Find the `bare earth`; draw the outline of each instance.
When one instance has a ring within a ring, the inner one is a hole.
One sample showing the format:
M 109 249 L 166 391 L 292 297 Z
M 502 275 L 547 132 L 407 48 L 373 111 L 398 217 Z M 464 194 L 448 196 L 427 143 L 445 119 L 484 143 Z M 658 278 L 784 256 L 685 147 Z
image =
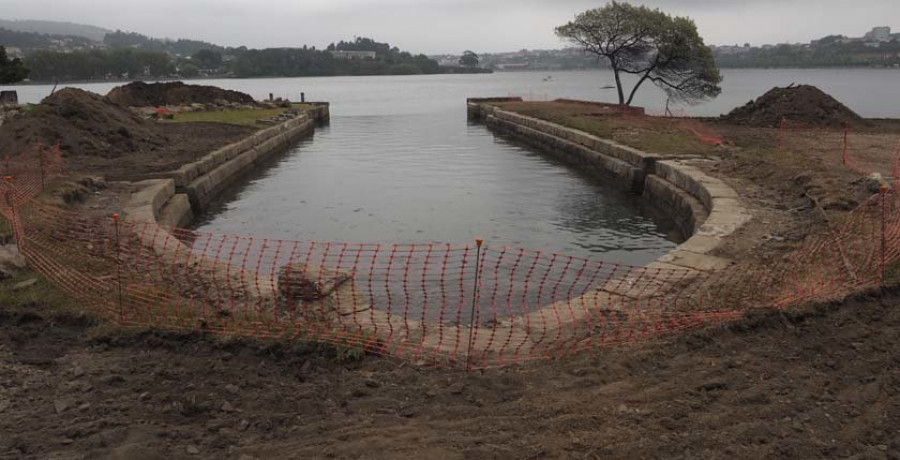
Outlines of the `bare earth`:
M 729 327 L 692 333 L 668 341 L 479 373 L 418 367 L 378 357 L 356 358 L 354 351 L 307 344 L 268 344 L 210 339 L 199 335 L 119 331 L 86 317 L 48 306 L 35 294 L 33 302 L 0 302 L 0 459 L 92 458 L 147 459 L 190 458 L 716 458 L 821 458 L 900 459 L 900 287 L 832 305 L 809 306 L 788 312 L 760 311 Z M 842 165 L 833 148 L 820 148 L 822 136 L 793 136 L 786 142 L 792 154 L 785 156 L 771 130 L 711 122 L 697 129 L 714 131 L 725 139 L 721 147 L 700 144 L 692 126 L 670 119 L 614 120 L 583 113 L 584 107 L 519 104 L 517 110 L 590 131 L 654 152 L 658 146 L 677 145 L 676 154 L 703 154 L 702 168 L 738 188 L 756 218 L 719 250 L 724 257 L 763 262 L 784 256 L 813 234 L 826 230 L 825 220 L 850 210 L 873 191 L 871 182 Z M 897 123 L 888 123 L 856 140 L 878 148 L 859 149 L 858 162 L 887 168 L 896 148 Z M 106 211 L 129 191 L 112 187 L 84 206 Z M 107 158 L 90 158 L 83 170 L 104 167 Z M 21 278 L 0 283 L 1 293 Z
M 38 305 L 0 309 L 0 458 L 581 458 L 900 458 L 900 291 L 895 290 L 878 299 L 865 298 L 788 313 L 761 312 L 729 328 L 696 333 L 668 342 L 489 372 L 471 374 L 411 366 L 375 357 L 339 362 L 333 350 L 208 340 L 194 335 L 142 333 L 131 336 L 93 326 L 88 318 L 49 312 Z

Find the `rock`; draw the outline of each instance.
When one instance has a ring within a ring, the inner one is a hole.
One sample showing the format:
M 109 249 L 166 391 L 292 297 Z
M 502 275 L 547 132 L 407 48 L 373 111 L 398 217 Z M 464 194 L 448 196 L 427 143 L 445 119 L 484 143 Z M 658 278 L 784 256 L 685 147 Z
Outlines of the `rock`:
M 465 388 L 464 384 L 460 382 L 459 382 L 449 386 L 447 390 L 449 394 L 456 395 L 462 394 Z
M 54 407 L 57 414 L 59 414 L 63 412 L 71 406 L 71 401 L 66 400 L 62 399 L 58 399 L 54 401 Z
M 34 278 L 14 284 L 11 289 L 15 291 L 26 289 L 36 284 L 37 283 L 37 279 Z
M 249 420 L 243 419 L 239 422 L 239 423 L 237 427 L 238 431 L 242 431 L 241 432 L 245 431 L 249 428 L 250 424 Z
M 285 265 L 279 270 L 278 283 L 278 291 L 283 298 L 290 300 L 315 301 L 327 296 L 351 277 L 343 273 L 325 268 L 299 265 Z
M 140 394 L 138 398 L 141 402 L 142 401 L 149 399 L 150 395 L 150 393 L 148 392 L 144 392 Z
M 225 402 L 220 409 L 224 412 L 235 412 L 236 410 L 233 405 L 229 402 Z
M 256 457 L 253 457 L 249 455 L 244 454 L 240 456 L 238 460 L 256 460 Z
M 27 262 L 24 257 L 20 254 L 16 245 L 14 244 L 8 244 L 6 245 L 0 246 L 0 271 L 12 276 L 18 271 L 27 267 Z
M 380 387 L 380 383 L 372 379 L 366 379 L 364 383 L 367 387 L 372 388 L 378 388 Z
M 83 376 L 85 373 L 84 369 L 79 366 L 75 366 L 72 370 L 72 376 L 77 378 Z
M 11 402 L 7 400 L 0 400 L 0 413 L 4 412 L 11 404 Z
M 234 395 L 235 395 L 239 394 L 240 390 L 240 389 L 237 385 L 231 384 L 229 384 L 225 386 L 225 390 Z
M 189 445 L 186 449 L 186 452 L 191 455 L 196 455 L 200 453 L 200 451 L 198 447 L 193 445 Z

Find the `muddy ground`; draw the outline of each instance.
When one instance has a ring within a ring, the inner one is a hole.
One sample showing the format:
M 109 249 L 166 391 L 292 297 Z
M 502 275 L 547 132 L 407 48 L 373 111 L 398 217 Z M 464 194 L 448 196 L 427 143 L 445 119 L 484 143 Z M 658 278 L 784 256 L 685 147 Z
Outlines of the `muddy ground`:
M 65 160 L 66 171 L 73 174 L 102 176 L 109 180 L 143 179 L 155 173 L 174 170 L 221 147 L 238 141 L 256 131 L 256 127 L 217 123 L 194 123 L 176 124 L 160 123 L 140 117 L 125 107 L 112 102 L 108 98 L 82 90 L 65 88 L 44 99 L 41 104 L 31 108 L 22 115 L 0 127 L 0 158 L 11 158 L 14 162 L 19 155 L 30 153 L 38 142 L 46 146 L 58 145 Z
M 900 458 L 900 288 L 879 297 L 861 297 L 836 305 L 813 306 L 789 313 L 759 312 L 729 327 L 696 332 L 661 343 L 600 351 L 566 359 L 469 374 L 456 370 L 421 368 L 379 357 L 358 357 L 353 351 L 299 344 L 292 346 L 241 341 L 223 341 L 192 334 L 119 331 L 85 316 L 33 303 L 0 306 L 0 458 L 69 459 L 92 458 L 146 459 L 193 458 L 644 458 Z
M 900 120 L 860 120 L 866 128 L 854 126 L 849 135 L 851 167 L 842 161 L 843 131 L 826 128 L 781 130 L 742 124 L 726 119 L 671 118 L 651 116 L 627 116 L 598 112 L 590 106 L 562 101 L 548 102 L 515 102 L 498 104 L 503 108 L 575 128 L 656 154 L 692 159 L 693 165 L 724 181 L 739 192 L 743 203 L 755 217 L 726 240 L 713 254 L 744 263 L 769 264 L 790 256 L 812 237 L 829 232 L 829 223 L 857 207 L 878 191 L 879 182 L 868 177 L 870 172 L 880 172 L 888 181 L 899 150 Z M 807 122 L 814 120 L 833 103 L 840 104 L 817 90 L 802 87 L 793 97 L 815 102 L 801 107 Z M 770 116 L 772 108 L 781 108 L 784 102 L 767 94 L 758 107 Z M 810 97 L 809 92 L 822 97 Z
M 226 458 L 761 458 L 900 458 L 900 288 L 879 297 L 860 297 L 837 305 L 813 306 L 786 313 L 758 312 L 731 326 L 687 334 L 662 343 L 617 348 L 565 359 L 467 375 L 457 370 L 422 368 L 378 357 L 356 358 L 356 350 L 211 339 L 195 334 L 120 331 L 82 315 L 45 305 L 43 292 L 24 304 L 0 301 L 0 458 Z M 871 191 L 872 184 L 834 159 L 834 151 L 793 146 L 803 155 L 783 155 L 770 131 L 718 124 L 712 127 L 726 138 L 725 146 L 706 146 L 704 169 L 738 188 L 756 217 L 720 250 L 721 256 L 764 261 L 784 255 L 827 226 L 828 216 L 847 212 Z M 620 125 L 591 116 L 584 127 L 611 133 L 618 139 L 643 138 L 658 125 Z M 696 134 L 674 120 L 661 120 L 669 131 L 657 142 L 676 140 L 693 152 Z

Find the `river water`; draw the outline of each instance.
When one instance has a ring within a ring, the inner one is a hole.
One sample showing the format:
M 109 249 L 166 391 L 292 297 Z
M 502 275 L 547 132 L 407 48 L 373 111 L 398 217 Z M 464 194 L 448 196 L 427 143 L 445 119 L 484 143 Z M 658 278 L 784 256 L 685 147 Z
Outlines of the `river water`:
M 585 176 L 538 153 L 495 136 L 480 125 L 466 123 L 465 97 L 517 95 L 539 100 L 560 97 L 612 101 L 613 91 L 600 89 L 612 81 L 610 72 L 582 72 L 500 73 L 485 75 L 461 75 L 223 80 L 197 81 L 246 92 L 260 99 L 271 93 L 297 100 L 303 91 L 309 100 L 331 101 L 332 123 L 244 180 L 240 186 L 224 196 L 196 227 L 200 231 L 296 240 L 389 243 L 464 243 L 483 237 L 492 245 L 512 245 L 641 266 L 672 249 L 681 238 L 664 214 L 604 180 Z M 900 94 L 892 90 L 900 71 L 873 69 L 808 70 L 724 70 L 723 94 L 714 101 L 685 109 L 689 114 L 711 116 L 726 112 L 776 86 L 805 83 L 817 85 L 866 117 L 900 117 Z M 651 110 L 661 110 L 665 101 L 658 90 L 648 86 L 635 101 Z M 47 86 L 15 86 L 23 102 L 36 102 L 51 91 Z M 103 94 L 117 84 L 73 85 Z

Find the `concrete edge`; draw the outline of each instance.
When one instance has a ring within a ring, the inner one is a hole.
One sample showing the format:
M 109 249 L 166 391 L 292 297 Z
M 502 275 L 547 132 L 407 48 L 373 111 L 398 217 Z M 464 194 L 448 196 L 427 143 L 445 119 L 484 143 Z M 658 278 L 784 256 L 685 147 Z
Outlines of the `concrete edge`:
M 641 181 L 640 186 L 632 189 L 641 193 L 647 199 L 670 213 L 688 239 L 674 250 L 651 264 L 655 268 L 676 268 L 705 271 L 726 268 L 731 261 L 710 255 L 724 240 L 752 218 L 750 211 L 743 206 L 736 191 L 720 180 L 707 175 L 684 160 L 672 160 L 662 155 L 649 153 L 551 122 L 500 109 L 489 102 L 467 102 L 467 112 L 470 118 L 483 120 L 488 126 L 497 127 L 511 135 L 535 143 L 559 157 L 576 154 L 582 158 L 594 158 L 593 164 L 616 177 Z M 619 162 L 624 162 L 640 171 L 623 172 Z
M 191 163 L 185 165 L 175 171 L 160 174 L 160 178 L 136 182 L 142 188 L 133 194 L 123 209 L 123 217 L 129 220 L 158 223 L 168 227 L 180 227 L 188 225 L 210 200 L 254 164 L 314 131 L 315 120 L 327 120 L 329 116 L 329 105 L 319 104 L 306 113 L 277 125 L 259 131 L 241 140 L 218 149 Z

